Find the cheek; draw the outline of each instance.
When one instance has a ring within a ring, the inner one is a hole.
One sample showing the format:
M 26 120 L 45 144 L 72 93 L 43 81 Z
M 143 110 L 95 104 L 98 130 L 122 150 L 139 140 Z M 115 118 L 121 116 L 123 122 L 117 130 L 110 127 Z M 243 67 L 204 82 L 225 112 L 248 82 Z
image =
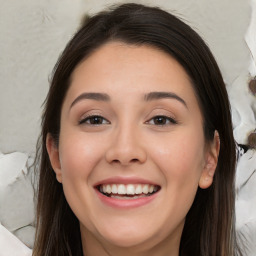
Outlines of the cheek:
M 60 137 L 60 143 L 59 147 L 60 151 L 60 156 L 62 179 L 63 190 L 67 201 L 69 205 L 75 214 L 80 220 L 84 218 L 84 212 L 90 212 L 87 210 L 92 208 L 93 203 L 90 196 L 92 192 L 92 180 L 91 178 L 95 167 L 100 160 L 102 156 L 102 151 L 98 144 L 92 136 L 86 136 L 82 133 L 70 133 L 68 134 L 63 132 Z
M 162 219 L 169 219 L 164 225 L 163 230 L 173 230 L 173 223 L 183 223 L 184 220 L 194 200 L 198 188 L 198 184 L 202 169 L 202 162 L 204 153 L 204 137 L 200 134 L 194 134 L 184 129 L 183 131 L 168 134 L 165 138 L 162 138 L 163 144 L 157 143 L 157 139 L 153 140 L 149 151 L 151 152 L 151 159 L 160 171 L 164 180 L 163 191 L 163 200 L 159 206 L 159 210 L 163 206 Z
M 65 139 L 60 140 L 60 159 L 63 178 L 65 180 L 66 177 L 70 179 L 70 178 L 74 179 L 78 178 L 87 179 L 90 174 L 93 170 L 94 166 L 99 162 L 103 154 L 103 151 L 93 136 L 85 136 L 82 132 L 81 134 L 77 134 L 66 136 Z M 65 135 L 63 134 L 62 139 Z
M 179 191 L 183 186 L 192 187 L 190 186 L 197 187 L 203 166 L 204 152 L 204 138 L 200 133 L 198 137 L 195 133 L 184 132 L 179 134 L 174 134 L 168 138 L 164 140 L 166 143 L 160 147 L 155 149 L 154 160 L 157 163 L 164 174 L 167 183 L 172 183 L 173 186 L 176 186 Z

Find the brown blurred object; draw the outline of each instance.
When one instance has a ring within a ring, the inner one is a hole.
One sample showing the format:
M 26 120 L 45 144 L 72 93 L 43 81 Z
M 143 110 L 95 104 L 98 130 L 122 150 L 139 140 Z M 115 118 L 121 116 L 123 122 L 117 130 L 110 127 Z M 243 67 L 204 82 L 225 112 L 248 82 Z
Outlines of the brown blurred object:
M 256 149 L 256 131 L 252 132 L 248 137 L 248 144 L 250 148 L 252 148 Z
M 256 95 L 256 77 L 255 77 L 249 82 L 249 86 L 250 90 L 255 97 Z

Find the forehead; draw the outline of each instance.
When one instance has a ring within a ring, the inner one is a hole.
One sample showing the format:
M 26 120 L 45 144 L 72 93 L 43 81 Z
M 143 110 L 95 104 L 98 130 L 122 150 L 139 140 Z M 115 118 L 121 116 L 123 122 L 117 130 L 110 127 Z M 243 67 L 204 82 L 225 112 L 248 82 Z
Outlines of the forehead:
M 182 66 L 176 60 L 166 53 L 150 46 L 144 45 L 140 46 L 132 45 L 120 42 L 110 42 L 100 47 L 78 65 L 73 72 L 71 78 L 71 84 L 68 93 L 68 98 L 72 98 L 76 97 L 83 92 L 102 92 L 118 96 L 141 95 L 145 94 L 151 91 L 170 91 L 182 95 L 188 103 L 193 105 L 197 102 L 192 84 L 188 75 Z

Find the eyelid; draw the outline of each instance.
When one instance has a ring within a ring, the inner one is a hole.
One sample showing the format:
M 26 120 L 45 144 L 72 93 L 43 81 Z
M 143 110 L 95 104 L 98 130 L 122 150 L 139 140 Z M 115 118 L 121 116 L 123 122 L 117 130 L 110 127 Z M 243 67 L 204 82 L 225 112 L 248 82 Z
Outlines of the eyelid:
M 79 125 L 83 124 L 95 126 L 98 125 L 110 124 L 110 121 L 101 115 L 99 114 L 91 114 L 93 113 L 86 115 L 81 118 L 78 122 Z M 86 121 L 94 117 L 96 117 L 101 118 L 107 122 L 100 124 L 92 124 L 86 123 Z
M 151 125 L 161 126 L 174 125 L 178 124 L 177 120 L 174 118 L 170 116 L 161 114 L 157 114 L 159 115 L 155 115 L 146 121 L 146 123 L 150 124 Z M 159 124 L 151 124 L 150 121 L 154 120 L 156 118 L 161 118 L 159 117 L 166 118 L 169 122 L 170 123 L 161 124 L 163 125 Z

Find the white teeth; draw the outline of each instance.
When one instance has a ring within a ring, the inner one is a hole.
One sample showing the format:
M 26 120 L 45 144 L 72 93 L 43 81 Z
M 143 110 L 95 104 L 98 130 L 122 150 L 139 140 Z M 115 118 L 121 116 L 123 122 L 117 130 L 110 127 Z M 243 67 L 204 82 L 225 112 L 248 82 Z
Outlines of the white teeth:
M 142 190 L 144 194 L 148 194 L 149 190 L 149 185 L 144 185 L 142 189 Z
M 106 193 L 110 194 L 112 191 L 112 189 L 110 185 L 107 185 L 106 188 Z
M 126 189 L 125 185 L 121 184 L 119 186 L 118 184 L 118 189 L 117 193 L 120 194 L 126 194 Z
M 104 193 L 106 194 L 110 194 L 129 195 L 136 195 L 147 194 L 155 192 L 158 190 L 158 186 L 147 184 L 126 184 L 128 185 L 120 184 L 106 184 L 99 186 L 99 191 Z
M 112 193 L 117 194 L 118 191 L 117 186 L 118 185 L 114 184 L 112 186 Z
M 143 186 L 139 185 L 136 187 L 135 194 L 141 194 L 142 192 L 142 187 Z
M 135 193 L 135 186 L 130 184 L 128 186 L 127 184 L 126 190 L 126 194 L 130 195 L 134 195 Z

